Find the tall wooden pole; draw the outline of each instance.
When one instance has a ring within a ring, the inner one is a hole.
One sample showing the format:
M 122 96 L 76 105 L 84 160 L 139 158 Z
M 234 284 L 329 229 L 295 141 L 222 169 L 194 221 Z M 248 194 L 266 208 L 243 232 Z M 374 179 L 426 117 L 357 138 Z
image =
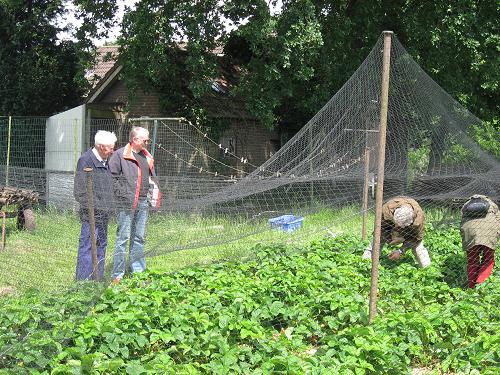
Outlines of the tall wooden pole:
M 153 157 L 154 159 L 155 154 L 157 139 L 158 121 L 159 120 L 154 119 L 153 129 L 151 149 L 151 154 Z
M 5 247 L 6 231 L 6 212 L 0 210 L 0 215 L 2 218 L 2 231 L 0 245 L 0 250 L 2 250 L 3 251 Z
M 382 216 L 383 194 L 385 159 L 386 138 L 387 126 L 388 102 L 390 64 L 391 43 L 393 31 L 384 31 L 383 67 L 382 80 L 380 118 L 379 138 L 377 183 L 375 209 L 375 216 L 374 233 L 372 253 L 371 285 L 369 307 L 369 323 L 372 323 L 376 315 L 377 289 L 380 247 L 381 239 L 381 226 Z
M 87 196 L 88 212 L 90 228 L 91 250 L 93 269 L 92 276 L 95 281 L 99 280 L 98 263 L 97 256 L 96 233 L 96 228 L 94 208 L 93 195 L 93 177 L 92 175 L 93 169 L 89 167 L 85 167 L 84 171 L 86 175 L 87 189 Z
M 313 205 L 314 201 L 314 189 L 313 174 L 312 153 L 313 146 L 312 142 L 313 138 L 312 129 L 312 125 L 309 129 L 309 140 L 308 145 L 309 143 L 309 151 L 310 167 L 309 169 L 311 182 L 310 183 L 310 202 L 311 206 Z
M 8 123 L 8 131 L 7 150 L 6 168 L 5 187 L 9 186 L 9 177 L 10 159 L 11 141 L 12 121 L 12 116 L 9 116 Z
M 363 199 L 362 210 L 363 214 L 362 225 L 362 241 L 366 240 L 366 229 L 367 225 L 368 207 L 369 181 L 370 153 L 370 149 L 366 145 L 365 152 L 365 158 L 364 156 L 365 164 L 364 178 L 363 195 Z

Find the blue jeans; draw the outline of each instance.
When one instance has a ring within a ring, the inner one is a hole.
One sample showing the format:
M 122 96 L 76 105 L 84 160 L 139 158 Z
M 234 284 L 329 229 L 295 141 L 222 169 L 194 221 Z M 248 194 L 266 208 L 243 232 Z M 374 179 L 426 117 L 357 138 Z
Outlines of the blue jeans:
M 90 233 L 90 223 L 87 221 L 82 221 L 81 231 L 78 251 L 76 269 L 76 280 L 93 280 L 93 272 L 92 255 Z M 97 250 L 98 272 L 98 279 L 102 280 L 104 272 L 105 254 L 107 243 L 107 233 L 108 221 L 103 222 L 96 222 L 96 240 Z
M 136 209 L 124 210 L 119 211 L 117 217 L 117 234 L 114 251 L 114 262 L 113 266 L 112 279 L 122 279 L 126 270 L 126 255 L 127 245 L 129 242 L 130 254 L 130 268 L 132 273 L 145 271 L 146 267 L 146 263 L 144 255 L 144 249 L 146 225 L 148 214 L 148 203 L 146 198 L 140 198 Z

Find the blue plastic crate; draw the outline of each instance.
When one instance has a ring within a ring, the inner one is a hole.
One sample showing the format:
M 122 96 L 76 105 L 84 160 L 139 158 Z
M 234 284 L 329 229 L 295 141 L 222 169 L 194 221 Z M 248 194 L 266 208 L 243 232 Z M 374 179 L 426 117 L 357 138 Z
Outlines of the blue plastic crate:
M 291 232 L 301 227 L 303 221 L 303 217 L 291 215 L 283 215 L 275 218 L 272 218 L 268 220 L 270 224 L 272 229 L 278 229 L 282 230 L 286 232 Z

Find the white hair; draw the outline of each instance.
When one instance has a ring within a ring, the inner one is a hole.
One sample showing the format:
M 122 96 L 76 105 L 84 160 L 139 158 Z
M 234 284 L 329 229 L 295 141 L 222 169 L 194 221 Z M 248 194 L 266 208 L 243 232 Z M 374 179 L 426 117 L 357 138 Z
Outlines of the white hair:
M 147 136 L 145 137 L 149 136 L 149 130 L 145 128 L 137 126 L 136 126 L 132 128 L 129 135 L 129 140 L 131 141 L 136 137 L 140 135 Z
M 395 210 L 393 215 L 396 226 L 399 227 L 403 228 L 408 226 L 412 224 L 413 220 L 413 216 L 414 212 L 412 207 L 408 205 L 402 205 Z
M 103 145 L 107 146 L 116 144 L 117 138 L 114 132 L 105 131 L 103 130 L 99 130 L 95 135 L 95 145 Z

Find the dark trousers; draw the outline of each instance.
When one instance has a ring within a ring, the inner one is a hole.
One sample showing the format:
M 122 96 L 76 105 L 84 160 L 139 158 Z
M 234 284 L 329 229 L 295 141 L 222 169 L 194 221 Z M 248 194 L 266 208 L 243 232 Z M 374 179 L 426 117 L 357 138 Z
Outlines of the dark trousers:
M 93 269 L 92 256 L 90 232 L 90 225 L 88 221 L 82 221 L 81 231 L 78 251 L 76 269 L 76 280 L 93 280 Z M 107 243 L 107 235 L 108 221 L 103 222 L 96 222 L 96 237 L 97 253 L 98 275 L 99 280 L 103 280 L 105 260 L 105 254 Z
M 477 245 L 479 246 L 474 246 L 467 251 L 467 261 L 468 283 L 469 288 L 474 288 L 476 284 L 482 283 L 491 275 L 494 265 L 494 250 L 482 245 Z

